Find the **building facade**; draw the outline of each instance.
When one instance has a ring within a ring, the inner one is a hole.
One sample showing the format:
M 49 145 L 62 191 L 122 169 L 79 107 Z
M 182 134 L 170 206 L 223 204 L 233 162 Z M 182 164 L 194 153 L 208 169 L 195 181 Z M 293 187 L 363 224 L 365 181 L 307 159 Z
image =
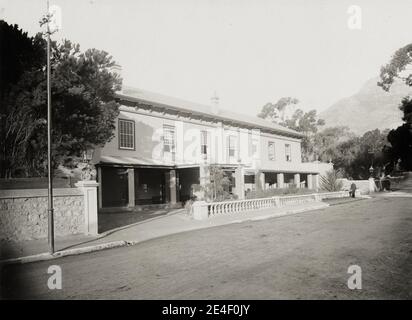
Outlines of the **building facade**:
M 120 113 L 116 122 L 115 138 L 94 153 L 93 160 L 98 170 L 99 192 L 99 204 L 100 208 L 121 207 L 130 207 L 150 205 L 175 205 L 188 200 L 193 194 L 193 185 L 204 184 L 208 182 L 207 169 L 208 165 L 217 165 L 225 170 L 231 181 L 230 192 L 242 199 L 247 191 L 257 188 L 284 188 L 292 185 L 303 188 L 317 189 L 319 184 L 319 174 L 325 164 L 317 163 L 301 163 L 301 143 L 302 135 L 298 132 L 258 118 L 234 113 L 218 108 L 216 103 L 211 106 L 202 105 L 133 88 L 125 88 L 117 96 L 120 106 Z

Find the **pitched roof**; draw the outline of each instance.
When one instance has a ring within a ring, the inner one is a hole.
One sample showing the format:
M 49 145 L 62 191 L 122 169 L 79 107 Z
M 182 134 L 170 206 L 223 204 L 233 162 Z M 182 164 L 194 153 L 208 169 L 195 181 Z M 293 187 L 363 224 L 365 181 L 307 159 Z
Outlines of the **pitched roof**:
M 223 108 L 218 108 L 211 106 L 188 101 L 140 89 L 125 86 L 122 91 L 116 94 L 117 98 L 121 100 L 146 103 L 181 112 L 187 112 L 213 118 L 217 120 L 229 121 L 250 126 L 254 126 L 258 129 L 264 129 L 269 130 L 281 135 L 287 135 L 299 138 L 303 137 L 302 133 L 296 131 L 258 117 L 233 112 Z

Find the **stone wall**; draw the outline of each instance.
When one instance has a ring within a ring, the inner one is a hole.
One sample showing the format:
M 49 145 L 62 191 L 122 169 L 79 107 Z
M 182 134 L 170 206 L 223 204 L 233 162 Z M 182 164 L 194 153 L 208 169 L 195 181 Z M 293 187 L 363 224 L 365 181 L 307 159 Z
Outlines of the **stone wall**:
M 0 190 L 0 239 L 17 241 L 46 238 L 48 233 L 47 203 L 47 189 L 28 189 L 26 190 Z M 85 233 L 85 216 L 84 211 L 85 205 L 83 192 L 77 188 L 68 188 L 66 189 L 54 189 L 53 201 L 54 207 L 54 214 L 55 236 L 61 236 Z
M 370 192 L 370 184 L 369 180 L 349 180 L 345 178 L 341 179 L 338 179 L 342 181 L 343 185 L 343 190 L 350 190 L 350 185 L 353 183 L 355 183 L 357 190 L 359 190 L 361 194 L 369 194 Z

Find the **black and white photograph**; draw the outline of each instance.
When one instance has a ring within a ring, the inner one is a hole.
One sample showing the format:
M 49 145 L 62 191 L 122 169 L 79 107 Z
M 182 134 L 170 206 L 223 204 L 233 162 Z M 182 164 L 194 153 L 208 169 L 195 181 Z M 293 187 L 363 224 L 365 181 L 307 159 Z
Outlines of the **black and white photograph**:
M 150 315 L 167 319 L 214 317 L 245 319 L 260 310 L 252 301 L 315 300 L 412 300 L 412 1 L 242 0 L 0 0 L 0 300 L 113 300 L 158 301 Z

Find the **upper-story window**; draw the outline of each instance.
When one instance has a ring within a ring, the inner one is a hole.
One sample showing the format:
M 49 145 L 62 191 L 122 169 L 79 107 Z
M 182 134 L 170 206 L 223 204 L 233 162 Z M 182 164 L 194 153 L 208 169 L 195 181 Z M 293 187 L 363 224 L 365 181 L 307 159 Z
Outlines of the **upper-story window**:
M 268 144 L 268 159 L 272 161 L 276 160 L 275 159 L 275 143 L 273 141 L 269 141 Z
M 134 150 L 135 148 L 135 125 L 134 121 L 130 120 L 127 120 L 119 119 L 118 125 L 119 139 L 119 148 L 122 149 Z
M 175 142 L 175 130 L 174 126 L 164 125 L 163 128 L 163 149 L 164 157 L 169 159 L 173 161 L 175 160 L 175 151 L 176 147 Z
M 255 137 L 254 137 L 252 132 L 249 132 L 248 136 L 249 142 L 249 156 L 251 156 L 253 157 L 257 155 L 258 150 L 258 139 Z
M 234 136 L 229 136 L 228 152 L 230 158 L 235 157 L 236 155 L 236 143 L 237 145 L 236 137 Z
M 285 144 L 285 151 L 286 161 L 290 162 L 291 160 L 292 162 L 291 152 L 291 148 L 290 144 Z
M 201 155 L 205 158 L 207 158 L 208 150 L 208 132 L 206 131 L 201 131 Z

